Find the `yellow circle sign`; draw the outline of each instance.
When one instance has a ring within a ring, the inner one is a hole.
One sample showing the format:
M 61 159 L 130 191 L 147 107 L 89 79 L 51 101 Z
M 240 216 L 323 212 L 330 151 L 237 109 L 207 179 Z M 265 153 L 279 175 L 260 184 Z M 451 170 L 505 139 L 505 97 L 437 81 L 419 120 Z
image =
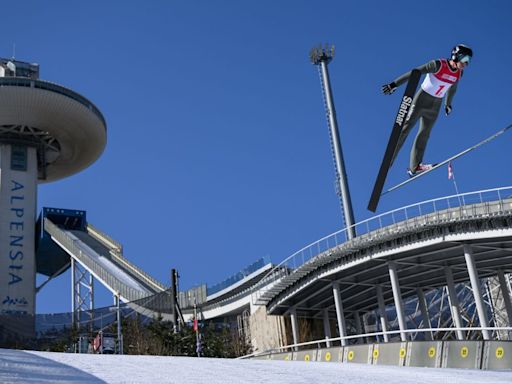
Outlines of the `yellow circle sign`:
M 330 352 L 326 352 L 325 357 L 325 361 L 329 362 L 331 359 L 331 354 Z
M 373 352 L 373 356 L 376 360 L 378 358 L 379 354 L 379 350 L 377 349 L 376 348 Z
M 430 347 L 428 350 L 428 354 L 429 358 L 434 358 L 436 354 L 436 349 L 434 347 Z
M 503 347 L 498 347 L 496 350 L 495 354 L 497 359 L 502 359 L 504 357 L 505 353 Z
M 404 358 L 406 354 L 406 352 L 405 348 L 401 348 L 400 351 L 400 355 L 399 353 L 400 358 Z
M 310 359 L 310 355 L 308 354 L 306 354 L 304 358 L 304 361 L 308 361 L 309 363 Z
M 469 349 L 465 346 L 463 346 L 460 351 L 460 356 L 463 358 L 467 358 L 469 354 Z
M 348 353 L 348 357 L 347 355 L 349 361 L 352 361 L 354 357 L 354 353 L 353 351 L 349 351 Z

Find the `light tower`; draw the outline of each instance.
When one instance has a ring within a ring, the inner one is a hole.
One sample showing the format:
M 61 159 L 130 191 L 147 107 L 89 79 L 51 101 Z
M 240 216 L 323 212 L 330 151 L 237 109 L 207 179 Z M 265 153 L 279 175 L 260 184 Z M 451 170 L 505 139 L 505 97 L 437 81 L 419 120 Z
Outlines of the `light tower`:
M 310 58 L 312 63 L 318 67 L 327 117 L 329 129 L 332 150 L 335 164 L 336 178 L 336 186 L 337 192 L 340 197 L 344 222 L 347 229 L 347 236 L 349 240 L 356 236 L 356 232 L 354 226 L 354 217 L 343 156 L 335 109 L 328 71 L 328 63 L 334 58 L 334 46 L 326 46 L 324 47 L 315 47 L 310 52 Z
M 0 315 L 35 315 L 35 276 L 36 272 L 35 251 L 35 236 L 37 184 L 55 181 L 72 175 L 86 168 L 99 158 L 106 144 L 106 124 L 103 116 L 94 104 L 79 94 L 65 87 L 39 79 L 39 65 L 19 61 L 0 58 L 0 281 Z

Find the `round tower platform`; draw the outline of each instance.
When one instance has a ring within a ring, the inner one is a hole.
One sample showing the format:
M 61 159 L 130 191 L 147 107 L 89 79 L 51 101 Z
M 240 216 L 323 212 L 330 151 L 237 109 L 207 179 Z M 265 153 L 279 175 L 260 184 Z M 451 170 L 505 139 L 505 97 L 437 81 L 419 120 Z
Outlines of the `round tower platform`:
M 44 177 L 39 177 L 38 183 L 55 181 L 77 173 L 86 168 L 99 158 L 106 145 L 106 125 L 104 117 L 94 104 L 76 92 L 56 84 L 40 80 L 17 77 L 0 78 L 0 142 L 16 143 L 21 141 L 25 143 L 31 142 L 35 145 L 41 145 L 45 148 L 43 160 L 45 170 Z

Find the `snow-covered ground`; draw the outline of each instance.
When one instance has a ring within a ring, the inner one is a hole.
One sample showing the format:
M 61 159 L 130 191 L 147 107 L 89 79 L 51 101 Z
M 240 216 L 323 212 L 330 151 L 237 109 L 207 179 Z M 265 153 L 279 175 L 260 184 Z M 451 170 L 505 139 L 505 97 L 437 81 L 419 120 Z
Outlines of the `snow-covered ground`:
M 20 351 L 0 349 L 0 383 L 171 383 L 182 384 L 197 383 L 218 384 L 253 383 L 257 384 L 316 383 L 322 384 L 337 383 L 360 384 L 411 384 L 477 384 L 512 383 L 512 372 L 419 368 L 375 366 L 360 364 L 339 364 L 333 363 L 214 359 L 202 358 L 146 356 L 88 355 L 42 352 Z

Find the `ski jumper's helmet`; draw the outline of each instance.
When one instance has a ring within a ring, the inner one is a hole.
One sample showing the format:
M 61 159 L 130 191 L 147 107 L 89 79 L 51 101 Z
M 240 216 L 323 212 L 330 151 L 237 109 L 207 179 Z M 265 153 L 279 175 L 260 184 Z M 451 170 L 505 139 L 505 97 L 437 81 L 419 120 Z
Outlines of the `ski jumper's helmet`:
M 452 50 L 451 55 L 451 59 L 456 62 L 462 62 L 468 64 L 469 64 L 470 61 L 473 55 L 473 53 L 472 49 L 465 45 L 461 44 L 455 46 Z

